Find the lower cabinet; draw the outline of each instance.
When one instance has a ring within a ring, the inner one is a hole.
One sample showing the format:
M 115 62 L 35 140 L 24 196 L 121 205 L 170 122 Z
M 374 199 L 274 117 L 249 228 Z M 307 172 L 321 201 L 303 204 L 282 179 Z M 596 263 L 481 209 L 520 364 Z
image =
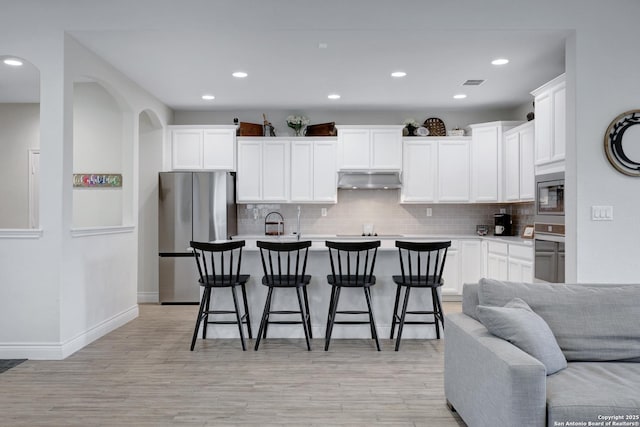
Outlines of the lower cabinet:
M 462 294 L 463 283 L 477 283 L 481 276 L 482 253 L 481 252 L 481 240 L 475 240 L 454 240 L 447 253 L 447 257 L 443 274 L 444 284 L 442 290 L 442 294 L 446 296 L 458 296 Z
M 508 275 L 510 281 L 521 282 L 533 282 L 533 248 L 514 245 L 509 245 L 509 256 Z
M 528 246 L 489 241 L 487 245 L 486 254 L 486 272 L 485 276 L 492 279 L 519 282 L 533 282 L 533 248 Z

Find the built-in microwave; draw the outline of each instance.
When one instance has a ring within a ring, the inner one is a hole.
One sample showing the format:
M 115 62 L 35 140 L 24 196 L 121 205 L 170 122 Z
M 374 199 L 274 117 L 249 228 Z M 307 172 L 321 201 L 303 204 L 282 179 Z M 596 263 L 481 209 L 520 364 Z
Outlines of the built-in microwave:
M 555 223 L 560 222 L 564 223 L 565 206 L 564 195 L 564 173 L 555 173 L 536 176 L 536 222 L 550 222 Z M 556 220 L 552 219 L 557 216 Z

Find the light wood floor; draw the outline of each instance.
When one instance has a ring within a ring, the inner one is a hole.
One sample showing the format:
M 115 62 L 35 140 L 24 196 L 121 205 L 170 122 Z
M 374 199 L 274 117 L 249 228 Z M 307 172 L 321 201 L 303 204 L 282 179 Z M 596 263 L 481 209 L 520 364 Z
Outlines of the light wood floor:
M 216 425 L 277 426 L 366 426 L 377 425 L 400 426 L 464 426 L 463 422 L 446 408 L 443 387 L 443 340 L 403 340 L 400 352 L 394 352 L 392 342 L 385 339 L 382 352 L 377 352 L 371 340 L 333 340 L 329 352 L 324 352 L 321 339 L 314 340 L 312 353 L 305 350 L 304 340 L 266 339 L 259 350 L 242 352 L 238 340 L 198 340 L 195 352 L 188 351 L 197 306 L 179 306 L 141 305 L 139 318 L 86 347 L 63 361 L 27 361 L 0 375 L 0 426 L 71 425 L 140 426 L 185 425 L 193 426 Z M 459 303 L 444 303 L 445 312 L 459 311 Z

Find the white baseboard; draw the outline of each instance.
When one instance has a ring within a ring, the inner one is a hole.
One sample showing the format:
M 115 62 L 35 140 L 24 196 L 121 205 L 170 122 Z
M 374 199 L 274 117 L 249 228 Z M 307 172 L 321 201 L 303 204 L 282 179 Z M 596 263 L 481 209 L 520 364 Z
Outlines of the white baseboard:
M 138 317 L 138 306 L 136 305 L 126 310 L 117 314 L 73 338 L 65 342 L 61 343 L 0 343 L 0 359 L 20 359 L 43 360 L 62 360 L 99 338 L 120 327 L 132 320 Z
M 138 292 L 137 297 L 137 301 L 139 304 L 148 303 L 159 303 L 159 293 L 157 292 Z

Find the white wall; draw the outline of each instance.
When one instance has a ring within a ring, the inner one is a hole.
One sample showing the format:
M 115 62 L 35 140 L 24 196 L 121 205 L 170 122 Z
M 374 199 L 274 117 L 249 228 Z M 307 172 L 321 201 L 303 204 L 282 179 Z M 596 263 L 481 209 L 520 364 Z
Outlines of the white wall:
M 73 173 L 96 173 L 115 174 L 123 172 L 123 112 L 114 98 L 97 83 L 91 82 L 75 83 L 74 84 L 73 121 Z M 123 224 L 123 188 L 74 187 L 73 192 L 73 227 L 114 226 Z M 123 184 L 130 186 L 130 181 Z
M 0 228 L 29 228 L 29 158 L 28 149 L 40 148 L 39 115 L 39 104 L 26 103 L 22 104 L 17 103 L 5 104 L 0 103 L 0 165 L 0 224 Z
M 158 276 L 159 272 L 158 257 L 158 174 L 162 169 L 163 159 L 162 155 L 163 129 L 153 122 L 148 112 L 142 112 L 139 117 L 139 155 L 140 159 L 139 174 L 139 190 L 138 207 L 139 211 L 138 232 L 138 302 L 158 302 L 159 298 L 158 291 Z
M 263 122 L 262 113 L 266 114 L 267 118 L 273 125 L 278 136 L 294 135 L 293 129 L 287 127 L 286 118 L 290 115 L 303 115 L 310 119 L 311 124 L 334 122 L 339 125 L 354 124 L 358 125 L 377 124 L 402 124 L 405 119 L 412 118 L 421 123 L 431 117 L 437 117 L 443 120 L 448 130 L 457 127 L 464 128 L 471 124 L 502 120 L 526 120 L 526 114 L 520 118 L 514 109 L 481 109 L 453 111 L 373 110 L 346 110 L 342 109 L 330 110 L 285 110 L 271 109 L 264 111 L 244 109 L 229 111 L 174 111 L 174 125 L 233 124 L 233 119 L 238 117 L 239 121 L 262 124 Z

